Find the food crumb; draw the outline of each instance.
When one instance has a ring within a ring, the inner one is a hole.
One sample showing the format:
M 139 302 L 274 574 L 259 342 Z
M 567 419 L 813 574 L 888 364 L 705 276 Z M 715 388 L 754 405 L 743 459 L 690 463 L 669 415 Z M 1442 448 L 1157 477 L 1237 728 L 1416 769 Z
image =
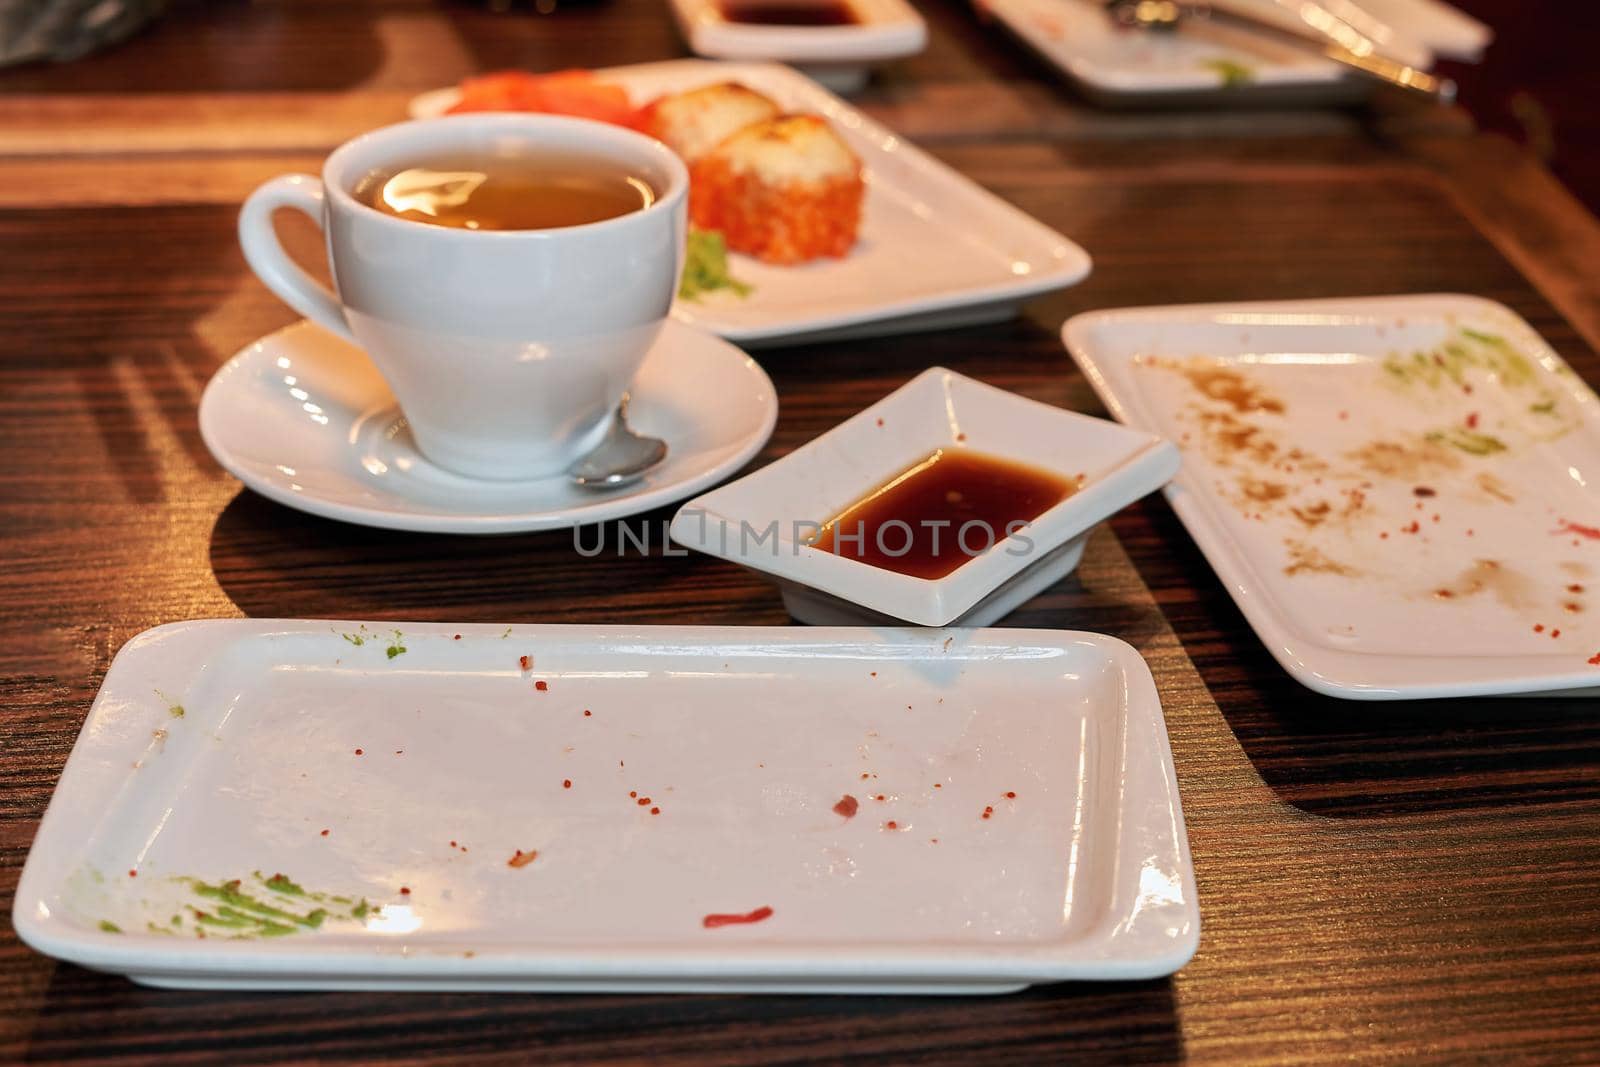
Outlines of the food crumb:
M 537 850 L 530 850 L 526 852 L 518 849 L 508 861 L 508 866 L 515 868 L 521 868 L 526 866 L 534 861 L 538 855 Z
M 399 889 L 399 894 L 403 896 L 408 896 L 411 894 L 411 890 L 405 886 L 401 886 Z
M 584 717 L 591 717 L 593 712 L 589 709 L 585 709 L 583 713 Z
M 1008 791 L 1004 794 L 1007 799 L 1015 799 L 1017 795 L 1015 791 Z
M 137 873 L 136 869 L 131 869 L 128 871 L 128 875 L 131 879 L 137 877 Z
M 361 748 L 356 748 L 353 755 L 360 756 L 364 755 L 364 750 Z
M 650 808 L 650 813 L 653 815 L 659 815 L 661 810 L 658 806 Z
M 326 837 L 330 835 L 330 829 L 326 829 L 320 830 L 320 836 Z
M 458 633 L 454 635 L 453 640 L 458 641 L 462 639 L 462 635 Z
M 991 819 L 994 810 L 992 806 L 986 806 L 981 817 L 984 819 Z
M 770 918 L 774 913 L 772 908 L 768 906 L 763 906 L 743 914 L 708 914 L 703 917 L 702 924 L 704 928 L 711 929 L 727 925 L 756 923 Z
M 899 829 L 898 823 L 894 820 L 889 820 L 884 825 L 885 829 L 893 831 Z
M 533 665 L 532 658 L 526 654 L 519 657 L 520 669 L 524 671 L 531 670 Z
M 572 779 L 564 779 L 562 784 L 564 789 L 572 789 Z
M 549 687 L 547 682 L 544 680 L 537 680 L 534 685 L 535 690 L 540 691 L 547 691 Z
M 853 817 L 858 811 L 859 803 L 854 796 L 846 794 L 831 808 L 835 813 L 847 819 Z
M 1542 633 L 1546 627 L 1543 624 L 1535 624 L 1533 627 L 1533 633 Z

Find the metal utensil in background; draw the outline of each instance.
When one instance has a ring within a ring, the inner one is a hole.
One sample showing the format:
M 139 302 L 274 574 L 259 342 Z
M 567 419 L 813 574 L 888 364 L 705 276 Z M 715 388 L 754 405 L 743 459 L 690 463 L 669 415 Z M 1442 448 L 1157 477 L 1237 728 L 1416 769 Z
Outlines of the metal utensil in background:
M 1241 10 L 1179 0 L 1108 0 L 1106 11 L 1118 25 L 1149 32 L 1174 32 L 1182 28 L 1202 28 L 1208 24 L 1243 28 L 1279 43 L 1309 50 L 1375 80 L 1446 104 L 1455 99 L 1456 83 L 1381 54 L 1376 43 L 1314 0 L 1301 0 L 1281 6 L 1300 20 L 1301 31 L 1291 30 L 1277 22 L 1255 17 Z

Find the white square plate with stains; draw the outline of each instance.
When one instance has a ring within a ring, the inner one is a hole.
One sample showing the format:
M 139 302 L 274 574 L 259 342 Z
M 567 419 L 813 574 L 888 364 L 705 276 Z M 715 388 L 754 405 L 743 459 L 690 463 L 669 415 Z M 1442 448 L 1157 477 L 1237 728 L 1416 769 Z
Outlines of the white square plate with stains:
M 113 662 L 47 810 L 18 887 L 13 917 L 18 934 L 39 952 L 153 985 L 209 988 L 996 993 L 1063 979 L 1137 979 L 1169 974 L 1190 959 L 1199 938 L 1195 887 L 1162 714 L 1148 667 L 1129 645 L 1102 635 L 1053 631 L 531 626 L 228 620 L 165 625 L 132 639 Z
M 1326 695 L 1370 700 L 1529 693 L 1600 685 L 1600 565 L 1600 428 L 1595 395 L 1521 318 L 1500 304 L 1459 294 L 1116 310 L 1076 316 L 1062 328 L 1066 345 L 1116 418 L 1179 443 L 1185 468 L 1165 491 L 1179 516 L 1272 654 L 1297 680 Z
M 769 264 L 737 253 L 728 257 L 733 278 L 752 287 L 746 297 L 721 289 L 695 301 L 677 300 L 673 317 L 747 347 L 804 343 L 970 325 L 1013 318 L 1025 300 L 1078 283 L 1090 272 L 1091 260 L 1083 248 L 914 146 L 802 74 L 778 64 L 682 60 L 596 70 L 598 78 L 623 86 L 636 106 L 666 94 L 726 81 L 739 82 L 774 99 L 785 111 L 823 115 L 863 161 L 867 188 L 858 243 L 845 257 L 789 266 Z M 417 96 L 409 107 L 414 119 L 441 116 L 460 98 L 457 88 L 446 88 Z

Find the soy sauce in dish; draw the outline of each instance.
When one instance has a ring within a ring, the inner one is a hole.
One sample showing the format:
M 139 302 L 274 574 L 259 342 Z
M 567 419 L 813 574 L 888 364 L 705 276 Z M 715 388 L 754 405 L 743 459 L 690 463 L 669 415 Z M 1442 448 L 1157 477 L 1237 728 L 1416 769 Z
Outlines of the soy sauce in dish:
M 719 8 L 723 18 L 729 22 L 764 25 L 793 26 L 837 26 L 857 24 L 860 20 L 851 6 L 842 0 L 741 0 L 721 0 Z
M 938 449 L 839 512 L 810 543 L 811 547 L 902 574 L 928 579 L 942 578 L 1012 533 L 1015 524 L 1026 524 L 1078 490 L 1078 482 L 1058 474 L 966 449 Z

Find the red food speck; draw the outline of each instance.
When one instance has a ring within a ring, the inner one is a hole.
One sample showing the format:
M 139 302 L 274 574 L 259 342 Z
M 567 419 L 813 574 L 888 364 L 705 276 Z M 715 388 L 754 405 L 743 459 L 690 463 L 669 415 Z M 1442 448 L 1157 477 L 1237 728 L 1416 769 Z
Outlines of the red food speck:
M 1479 416 L 1477 412 L 1473 412 L 1468 414 L 1465 421 L 1466 425 L 1469 429 L 1474 429 L 1478 426 L 1479 420 Z
M 1474 529 L 1468 528 L 1465 532 L 1467 537 L 1474 536 Z
M 846 794 L 831 808 L 837 814 L 847 819 L 852 817 L 857 813 L 859 806 L 857 799 L 851 795 Z
M 1386 531 L 1382 531 L 1384 532 L 1380 532 L 1380 539 L 1386 539 L 1389 537 L 1389 533 Z
M 899 828 L 897 822 L 893 820 L 885 822 L 885 829 L 890 830 L 898 830 Z
M 884 426 L 884 420 L 881 418 L 876 418 L 876 424 L 879 428 Z
M 520 669 L 524 671 L 531 670 L 533 665 L 531 657 L 527 655 L 523 655 L 519 657 Z
M 961 432 L 956 435 L 955 441 L 960 442 L 965 442 L 967 439 L 967 435 L 963 432 Z
M 629 794 L 630 798 L 637 798 L 638 794 L 637 791 L 630 791 Z
M 738 924 L 750 924 L 763 921 L 771 917 L 774 913 L 772 907 L 763 906 L 747 913 L 741 914 L 708 914 L 701 919 L 703 927 L 709 929 Z
M 1558 627 L 1557 629 L 1553 629 L 1550 636 L 1554 639 L 1555 638 L 1559 638 L 1561 631 Z
M 1576 523 L 1563 519 L 1560 523 L 1560 528 L 1551 532 L 1555 535 L 1570 534 L 1576 534 L 1582 537 L 1593 540 L 1600 539 L 1600 528 Z
M 652 807 L 649 812 L 653 815 L 659 815 L 661 810 L 659 807 Z
M 1587 664 L 1600 666 L 1600 652 L 1598 652 L 1587 660 Z
M 330 829 L 323 829 L 320 833 L 320 835 L 325 837 L 330 835 Z
M 1426 498 L 1436 496 L 1436 491 L 1430 487 L 1424 486 L 1416 486 L 1413 490 L 1414 495 L 1421 498 Z
M 1584 592 L 1584 585 L 1575 583 L 1574 584 L 1570 584 L 1566 587 L 1567 591 L 1575 594 Z
M 569 779 L 563 779 L 563 789 L 570 789 L 572 786 L 572 781 Z
M 360 748 L 356 748 L 354 751 L 354 755 L 360 756 L 364 755 L 364 750 Z
M 641 807 L 650 805 L 650 797 L 644 797 L 638 799 L 635 803 Z
M 877 677 L 878 672 L 874 671 L 873 671 L 869 673 L 871 677 Z
M 1413 534 L 1419 533 L 1420 528 L 1420 524 L 1414 520 L 1406 527 L 1402 528 L 1402 532 Z
M 592 711 L 589 709 L 585 709 L 583 713 L 586 718 L 592 716 Z
M 537 850 L 530 850 L 526 852 L 519 849 L 515 851 L 514 855 L 507 861 L 508 865 L 513 868 L 521 868 L 526 866 L 533 862 L 537 857 Z
M 137 877 L 137 871 L 134 869 L 130 869 L 128 872 L 128 876 L 131 878 Z
M 462 637 L 460 633 L 454 635 L 453 639 L 459 641 Z
M 942 788 L 942 783 L 934 783 L 933 788 L 938 789 Z
M 1533 632 L 1538 633 L 1542 633 L 1545 628 L 1543 624 L 1535 624 L 1533 627 Z
M 1341 420 L 1348 420 L 1348 411 L 1340 411 L 1338 414 L 1338 418 Z
M 1007 799 L 1015 799 L 1017 795 L 1015 791 L 1008 791 L 1004 794 Z
M 886 801 L 886 795 L 881 793 L 875 795 L 873 799 L 880 802 Z
M 1440 523 L 1440 514 L 1435 514 L 1431 517 L 1431 521 L 1435 523 Z
M 538 691 L 547 691 L 549 687 L 547 682 L 544 680 L 539 680 L 535 682 L 534 688 Z
M 991 819 L 993 812 L 993 806 L 986 806 L 981 817 L 984 819 Z
M 451 840 L 448 845 L 452 848 L 457 848 L 458 844 L 455 840 Z
M 869 778 L 869 774 L 867 772 L 863 772 L 860 776 L 861 780 L 866 780 Z
M 410 895 L 411 891 L 408 887 L 403 886 L 399 888 L 399 894 L 405 896 Z

